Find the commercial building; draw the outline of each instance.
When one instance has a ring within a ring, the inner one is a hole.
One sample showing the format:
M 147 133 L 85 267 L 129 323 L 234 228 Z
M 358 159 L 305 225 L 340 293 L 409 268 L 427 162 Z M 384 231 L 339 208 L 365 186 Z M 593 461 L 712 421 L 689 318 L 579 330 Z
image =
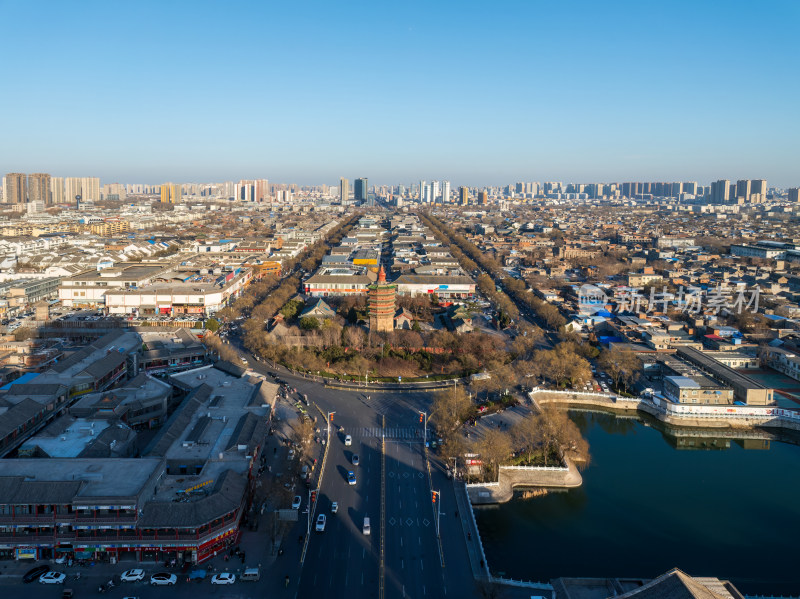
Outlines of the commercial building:
M 444 276 L 412 274 L 403 274 L 395 280 L 398 295 L 417 295 L 434 294 L 443 299 L 469 299 L 475 294 L 475 282 L 469 277 L 465 275 L 448 275 Z
M 196 315 L 203 318 L 208 317 L 228 305 L 243 292 L 252 279 L 253 271 L 249 268 L 238 268 L 217 276 L 182 273 L 169 273 L 160 277 L 158 281 L 144 287 L 130 288 L 122 288 L 118 286 L 103 293 L 101 297 L 108 314 L 129 314 L 138 316 L 159 315 Z
M 19 559 L 49 559 L 65 557 L 107 561 L 130 559 L 142 561 L 199 563 L 236 543 L 240 522 L 249 503 L 254 482 L 253 469 L 260 456 L 275 395 L 275 385 L 243 378 L 241 369 L 206 367 L 171 377 L 172 387 L 186 395 L 172 420 L 145 449 L 141 458 L 81 457 L 97 445 L 97 439 L 111 430 L 121 442 L 129 433 L 108 421 L 108 427 L 98 420 L 87 419 L 70 421 L 62 430 L 69 443 L 66 452 L 56 443 L 44 443 L 51 451 L 76 457 L 34 458 L 4 460 L 0 481 L 0 554 Z M 95 423 L 97 434 L 82 435 L 72 427 Z
M 349 203 L 349 197 L 350 193 L 349 188 L 349 180 L 343 177 L 340 180 L 339 188 L 340 200 L 343 205 Z
M 748 376 L 740 373 L 698 350 L 686 347 L 677 349 L 677 356 L 687 362 L 692 364 L 706 374 L 726 385 L 732 387 L 736 401 L 749 405 L 772 405 L 774 401 L 774 390 L 769 388 Z
M 9 281 L 0 285 L 0 295 L 4 295 L 8 300 L 10 306 L 27 306 L 39 301 L 50 299 L 57 297 L 61 278 L 57 277 L 35 278 L 25 278 Z
M 304 293 L 313 297 L 343 296 L 354 295 L 366 295 L 368 288 L 376 279 L 376 274 L 365 268 L 353 267 L 323 266 L 312 276 L 303 283 Z
M 459 189 L 459 203 L 463 206 L 467 206 L 469 202 L 469 191 L 467 187 L 461 186 Z
M 354 202 L 357 204 L 365 204 L 368 199 L 368 178 L 359 178 L 354 180 Z

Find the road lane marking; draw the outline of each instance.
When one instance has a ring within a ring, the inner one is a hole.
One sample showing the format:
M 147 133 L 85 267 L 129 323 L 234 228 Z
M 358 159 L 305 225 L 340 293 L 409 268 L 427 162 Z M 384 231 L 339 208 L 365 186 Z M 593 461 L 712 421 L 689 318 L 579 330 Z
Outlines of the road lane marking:
M 386 486 L 385 482 L 386 464 L 386 451 L 385 434 L 381 435 L 381 489 L 380 512 L 380 556 L 379 579 L 379 599 L 385 599 L 385 504 Z M 385 432 L 385 414 L 382 418 L 382 428 Z

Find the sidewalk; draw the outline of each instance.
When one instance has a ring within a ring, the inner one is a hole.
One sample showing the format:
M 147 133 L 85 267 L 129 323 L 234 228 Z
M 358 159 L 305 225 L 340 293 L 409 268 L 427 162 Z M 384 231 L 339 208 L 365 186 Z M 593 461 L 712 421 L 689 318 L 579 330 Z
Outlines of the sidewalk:
M 488 581 L 490 577 L 488 565 L 486 560 L 477 526 L 464 483 L 454 479 L 453 484 L 457 507 L 462 526 L 472 571 L 475 579 L 481 581 Z

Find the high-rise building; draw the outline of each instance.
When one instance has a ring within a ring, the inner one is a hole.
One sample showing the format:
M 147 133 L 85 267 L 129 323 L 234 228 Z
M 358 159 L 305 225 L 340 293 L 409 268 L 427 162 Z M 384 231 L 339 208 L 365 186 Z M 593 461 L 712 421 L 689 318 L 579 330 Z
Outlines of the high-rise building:
M 419 184 L 419 196 L 420 202 L 424 202 L 424 191 L 426 186 L 426 182 L 425 180 L 421 180 Z
M 235 195 L 236 200 L 247 202 L 256 202 L 256 184 L 254 180 L 241 180 L 236 184 Z
M 118 183 L 112 183 L 103 185 L 103 199 L 109 201 L 125 201 L 127 196 L 125 186 Z
M 161 203 L 167 203 L 174 204 L 180 202 L 182 198 L 182 188 L 181 184 L 176 184 L 169 182 L 171 183 L 165 183 L 161 185 L 160 194 L 160 199 Z
M 451 185 L 449 181 L 445 180 L 446 181 L 442 181 L 442 194 L 441 196 L 443 205 L 450 202 Z
M 367 203 L 368 197 L 368 178 L 359 178 L 354 180 L 354 202 L 357 204 L 363 204 Z
M 736 198 L 741 198 L 745 201 L 749 201 L 751 193 L 751 180 L 738 180 L 736 186 Z
M 464 206 L 468 205 L 469 201 L 469 189 L 465 186 L 461 186 L 459 189 L 459 201 L 460 205 Z
M 728 203 L 730 196 L 730 180 L 719 180 L 712 183 L 711 188 L 711 199 L 712 203 L 717 204 Z
M 483 205 L 487 205 L 488 203 L 488 191 L 483 190 L 478 192 L 478 204 Z
M 4 199 L 5 203 L 14 204 L 21 204 L 27 202 L 27 176 L 22 173 L 8 173 L 5 178 L 4 191 Z
M 437 179 L 431 182 L 431 193 L 430 202 L 435 203 L 437 198 L 440 196 L 440 183 Z
M 33 173 L 28 176 L 28 202 L 38 202 L 48 206 L 51 202 L 50 192 L 51 184 L 51 175 L 44 173 Z
M 65 200 L 64 187 L 64 177 L 51 177 L 51 181 L 50 185 L 51 189 L 51 199 L 50 203 L 54 205 L 62 204 Z
M 82 177 L 80 180 L 81 192 L 82 200 L 99 201 L 101 200 L 100 185 L 100 179 L 95 177 Z
M 340 196 L 340 200 L 343 205 L 349 203 L 349 198 L 350 194 L 349 187 L 349 181 L 347 178 L 341 177 L 339 186 Z
M 751 193 L 753 196 L 757 196 L 759 197 L 753 201 L 765 201 L 767 194 L 767 181 L 762 179 L 751 180 Z
M 268 179 L 256 179 L 255 182 L 255 201 L 259 202 L 263 202 L 270 198 L 269 183 Z
M 81 197 L 81 179 L 73 177 L 67 177 L 64 184 L 65 186 L 65 202 L 72 202 Z
M 800 188 L 794 187 L 796 188 L 788 188 L 788 200 L 792 202 L 800 202 Z

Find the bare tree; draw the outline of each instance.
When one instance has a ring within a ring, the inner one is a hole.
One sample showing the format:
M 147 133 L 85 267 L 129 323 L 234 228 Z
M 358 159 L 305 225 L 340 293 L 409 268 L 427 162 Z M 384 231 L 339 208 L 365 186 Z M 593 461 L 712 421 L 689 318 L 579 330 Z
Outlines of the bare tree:
M 498 471 L 499 465 L 511 456 L 513 449 L 511 438 L 509 434 L 503 431 L 496 429 L 488 429 L 477 445 L 478 452 L 480 453 L 483 464 L 484 471 L 488 473 L 495 480 Z
M 434 397 L 429 418 L 431 423 L 435 426 L 442 436 L 448 435 L 455 431 L 469 414 L 473 407 L 472 403 L 464 390 L 461 386 L 454 386 L 438 392 Z

